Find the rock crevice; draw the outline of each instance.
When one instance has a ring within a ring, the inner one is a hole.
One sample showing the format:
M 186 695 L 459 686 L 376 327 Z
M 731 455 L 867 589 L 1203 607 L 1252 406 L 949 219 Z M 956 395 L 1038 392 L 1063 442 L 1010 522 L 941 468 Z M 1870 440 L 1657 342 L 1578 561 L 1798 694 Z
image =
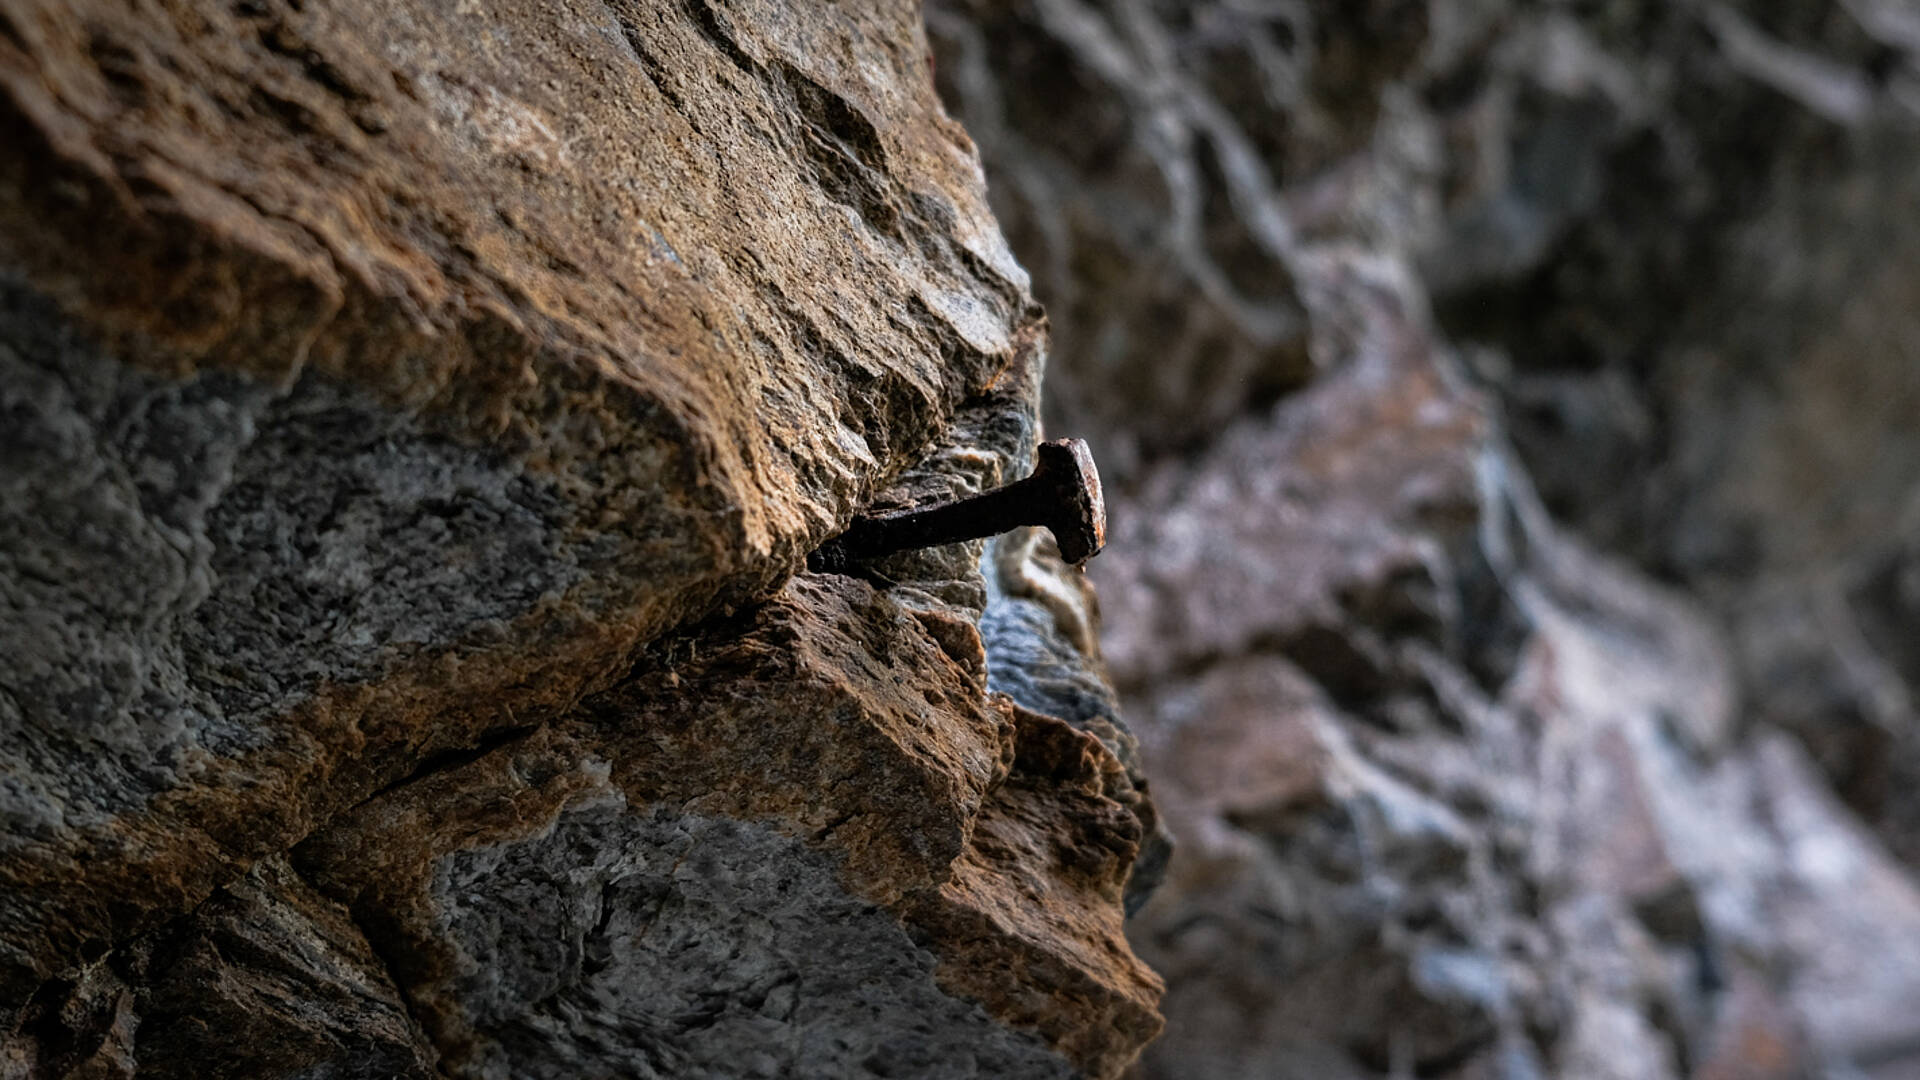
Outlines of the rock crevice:
M 1002 482 L 1031 466 L 1047 328 L 988 208 L 971 142 L 936 99 L 917 7 L 879 0 L 811 9 L 753 2 L 588 2 L 556 5 L 13 4 L 0 14 L 0 411 L 0 652 L 0 1073 L 104 1075 L 1115 1075 L 1157 1028 L 1158 984 L 1124 944 L 1121 896 L 1153 819 L 1116 713 L 1048 719 L 989 692 L 988 667 L 1038 627 L 982 641 L 981 545 L 917 554 L 858 578 L 797 575 L 806 554 L 864 507 Z M 1099 696 L 1098 661 L 1085 648 L 1032 659 Z

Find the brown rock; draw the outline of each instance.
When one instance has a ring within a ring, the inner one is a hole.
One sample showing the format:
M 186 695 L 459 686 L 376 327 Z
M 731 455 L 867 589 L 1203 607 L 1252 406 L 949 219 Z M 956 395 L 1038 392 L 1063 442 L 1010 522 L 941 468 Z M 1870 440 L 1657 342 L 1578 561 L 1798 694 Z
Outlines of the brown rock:
M 694 1076 L 1113 1076 L 1156 1031 L 1158 983 L 1129 952 L 1120 929 L 1119 901 L 1141 834 L 1133 813 L 1106 793 L 1124 769 L 1100 742 L 1055 719 L 984 700 L 909 614 L 861 582 L 804 576 L 738 626 L 672 641 L 630 680 L 588 702 L 573 719 L 382 794 L 299 848 L 299 863 L 368 926 L 451 1069 L 466 1075 L 570 1075 L 605 1072 Z
M 702 3 L 518 7 L 16 4 L 0 14 L 1 359 L 9 420 L 0 535 L 0 647 L 9 656 L 0 731 L 9 780 L 0 792 L 0 1016 L 24 1005 L 43 979 L 182 910 L 432 756 L 551 718 L 619 675 L 633 649 L 667 628 L 761 596 L 856 506 L 921 458 L 958 411 L 1036 347 L 1036 315 L 985 206 L 969 142 L 934 100 L 914 8 L 874 2 L 818 12 Z
M 42 984 L 13 1034 L 0 1041 L 0 1070 L 9 1076 L 85 1077 L 434 1076 L 436 1057 L 385 969 L 344 909 L 321 896 L 297 876 L 283 856 L 263 860 L 244 878 L 218 891 L 190 915 L 89 963 L 72 977 Z
M 854 512 L 1000 484 L 1032 468 L 1046 326 L 986 207 L 972 143 L 936 101 L 916 6 L 878 1 L 811 9 L 700 0 L 606 5 L 11 5 L 0 18 L 0 443 L 0 820 L 0 1072 L 38 1076 L 1114 1076 L 1156 1031 L 1159 984 L 1129 952 L 1120 924 L 1141 852 L 1165 847 L 1097 657 L 1091 596 L 1055 558 L 994 556 L 998 542 L 912 553 L 849 577 L 789 577 Z

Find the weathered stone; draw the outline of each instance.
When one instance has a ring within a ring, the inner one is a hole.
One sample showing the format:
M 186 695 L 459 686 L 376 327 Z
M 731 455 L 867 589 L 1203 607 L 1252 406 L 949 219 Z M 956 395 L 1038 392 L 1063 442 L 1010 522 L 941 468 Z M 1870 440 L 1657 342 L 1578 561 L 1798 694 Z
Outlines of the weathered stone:
M 1896 852 L 1914 848 L 1914 655 L 1911 287 L 1920 42 L 1909 14 L 1879 3 L 1533 5 L 1457 0 L 1402 5 L 937 0 L 928 16 L 942 90 L 980 143 L 995 203 L 1056 327 L 1053 415 L 1113 454 L 1114 547 L 1092 570 L 1108 614 L 1105 648 L 1177 853 L 1130 933 L 1168 981 L 1168 1032 L 1143 1058 L 1140 1076 L 1656 1077 L 1910 1071 L 1918 1044 L 1903 945 L 1912 881 L 1853 826 L 1773 733 L 1789 729 Z M 1815 888 L 1791 870 L 1801 829 L 1845 856 L 1847 886 Z M 1775 787 L 1810 823 L 1787 828 L 1772 802 Z
M 1308 381 L 1313 371 L 1294 292 L 1298 246 L 1279 191 L 1285 182 L 1318 171 L 1365 139 L 1384 81 L 1416 60 L 1427 31 L 1425 5 L 1394 0 L 1338 5 L 1281 5 L 1255 12 L 1240 5 L 1139 5 L 1120 16 L 1069 0 L 956 0 L 928 5 L 940 86 L 982 148 L 996 212 L 1035 278 L 1060 340 L 1070 343 L 1073 359 L 1050 377 L 1049 410 L 1057 427 L 1102 433 L 1102 461 L 1112 479 L 1130 479 L 1143 457 L 1203 443 L 1219 425 Z M 1327 57 L 1318 67 L 1297 61 L 1301 51 Z
M 1057 557 L 991 542 L 914 553 L 851 577 L 791 577 L 853 512 L 1002 484 L 1032 468 L 1047 326 L 986 207 L 973 143 L 937 102 L 916 5 L 883 0 L 805 9 L 746 0 L 552 5 L 48 4 L 26 0 L 0 17 L 0 652 L 0 1072 L 39 1075 L 1115 1076 L 1158 1029 L 1158 982 L 1129 952 L 1120 920 L 1164 860 L 1164 838 L 1099 663 L 1091 593 Z
M 614 677 L 633 648 L 667 627 L 757 596 L 928 445 L 1034 338 L 1025 287 L 984 206 L 969 143 L 936 104 L 912 8 L 874 3 L 820 15 L 705 4 L 560 7 L 11 5 L 0 17 L 5 156 L 0 166 L 8 466 L 0 637 L 10 658 L 0 722 L 9 769 L 0 893 L 0 1003 L 14 1009 L 53 971 L 178 911 L 433 754 L 548 718 Z
M 1850 885 L 1820 894 L 1837 909 L 1816 916 L 1776 900 L 1809 892 L 1791 878 L 1798 830 L 1846 830 L 1842 812 L 1822 802 L 1797 826 L 1769 801 L 1816 788 L 1731 746 L 1734 668 L 1725 643 L 1690 607 L 1554 531 L 1495 442 L 1484 399 L 1459 394 L 1443 370 L 1360 358 L 1190 463 L 1201 483 L 1144 487 L 1143 540 L 1117 549 L 1108 599 L 1196 644 L 1190 654 L 1139 652 L 1139 675 L 1117 667 L 1162 812 L 1178 844 L 1165 883 L 1132 928 L 1137 947 L 1168 978 L 1168 1032 L 1143 1058 L 1143 1076 L 1428 1072 L 1505 1075 L 1523 1067 L 1577 1077 L 1683 1076 L 1692 1061 L 1744 1069 L 1801 1068 L 1813 1060 L 1898 1061 L 1912 1022 L 1867 1004 L 1912 999 L 1900 937 L 1914 886 L 1865 845 L 1848 850 Z M 1857 991 L 1812 990 L 1823 970 L 1846 970 Z M 1810 927 L 1854 926 L 1852 941 Z
M 1897 1076 L 1914 1068 L 1915 1051 L 1913 1002 L 1920 1001 L 1920 889 L 1824 789 L 1803 755 L 1786 740 L 1775 738 L 1755 749 L 1753 795 L 1779 844 L 1781 857 L 1769 869 L 1771 879 L 1761 898 L 1778 929 L 1785 950 L 1801 962 L 1788 978 L 1788 996 L 1817 1054 L 1824 1059 L 1855 1062 L 1870 1075 Z
M 366 924 L 451 1069 L 469 1075 L 1112 1076 L 1157 1029 L 1157 981 L 1130 955 L 1120 930 L 1120 897 L 1142 834 L 1134 814 L 1112 796 L 1125 771 L 1103 744 L 1058 720 L 986 700 L 908 613 L 863 583 L 833 576 L 798 579 L 741 625 L 669 642 L 627 682 L 586 702 L 574 718 L 378 796 L 301 846 L 299 864 Z
M 6 1076 L 143 1077 L 432 1077 L 436 1058 L 382 964 L 344 909 L 317 894 L 280 855 L 259 862 L 247 876 L 215 893 L 190 915 L 90 962 L 72 977 L 44 983 L 24 1011 L 18 1030 L 0 1044 L 0 1069 Z
M 1920 524 L 1913 514 L 1914 415 L 1920 388 L 1910 346 L 1920 261 L 1913 119 L 1920 111 L 1911 37 L 1883 5 L 1815 3 L 1646 6 L 1630 20 L 1583 20 L 1562 34 L 1578 67 L 1611 71 L 1600 93 L 1613 107 L 1552 125 L 1523 113 L 1481 129 L 1480 142 L 1505 141 L 1510 164 L 1486 171 L 1498 205 L 1543 188 L 1523 157 L 1522 144 L 1561 145 L 1587 196 L 1557 218 L 1547 246 L 1439 303 L 1453 332 L 1494 346 L 1481 366 L 1508 407 L 1509 428 L 1549 507 L 1588 535 L 1691 589 L 1731 628 L 1756 720 L 1801 736 L 1845 799 L 1911 862 L 1920 850 L 1920 724 L 1912 704 L 1920 669 L 1894 625 L 1910 624 L 1912 603 L 1900 585 Z M 1460 263 L 1472 244 L 1449 239 L 1433 252 L 1432 264 Z

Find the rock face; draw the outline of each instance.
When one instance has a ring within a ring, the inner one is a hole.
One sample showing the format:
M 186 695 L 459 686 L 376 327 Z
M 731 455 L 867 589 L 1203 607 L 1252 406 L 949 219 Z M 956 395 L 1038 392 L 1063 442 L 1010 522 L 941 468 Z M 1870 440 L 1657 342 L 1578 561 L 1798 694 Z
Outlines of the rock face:
M 1915 855 L 1916 510 L 1915 210 L 1920 31 L 1904 5 L 1844 2 L 1543 5 L 1452 0 L 1279 4 L 938 0 L 927 11 L 941 89 L 980 144 L 994 205 L 1056 329 L 1048 415 L 1102 453 L 1117 524 L 1112 552 L 1092 568 L 1107 615 L 1105 651 L 1176 849 L 1163 886 L 1130 926 L 1135 946 L 1167 980 L 1167 1032 L 1142 1058 L 1141 1078 L 1913 1076 L 1920 1067 L 1920 856 Z
M 1514 0 L 930 0 L 797 5 L 735 0 L 450 4 L 8 2 L 0 24 L 0 1076 L 1281 1077 L 1912 1077 L 1920 1067 L 1920 486 L 1920 326 L 1920 23 L 1883 0 L 1525 5 Z M 800 571 L 852 514 L 979 491 L 1031 469 L 1045 374 L 1048 427 L 1095 440 L 1115 506 L 1112 550 L 1093 566 L 1108 617 L 1042 531 L 891 557 L 845 576 Z
M 918 12 L 910 3 L 327 4 L 40 4 L 0 8 L 0 653 L 0 1074 L 31 1076 L 1114 1076 L 1158 1029 L 1158 983 L 1121 936 L 1122 904 L 1164 857 L 1164 839 L 1098 661 L 1085 583 L 1030 535 L 895 558 L 861 578 L 795 573 L 855 510 L 980 489 L 1031 469 L 1046 327 L 986 205 L 973 145 L 937 101 Z
M 799 579 L 724 637 L 688 640 L 689 655 L 586 700 L 574 715 L 466 763 L 410 781 L 365 803 L 295 848 L 294 861 L 325 893 L 342 898 L 383 954 L 451 1072 L 495 1077 L 603 1075 L 632 1069 L 664 1076 L 1054 1076 L 1113 1073 L 1156 1028 L 1151 979 L 1120 945 L 1120 889 L 1139 844 L 1141 825 L 1112 794 L 1124 774 L 1100 742 L 1057 719 L 990 702 L 908 613 L 862 581 Z

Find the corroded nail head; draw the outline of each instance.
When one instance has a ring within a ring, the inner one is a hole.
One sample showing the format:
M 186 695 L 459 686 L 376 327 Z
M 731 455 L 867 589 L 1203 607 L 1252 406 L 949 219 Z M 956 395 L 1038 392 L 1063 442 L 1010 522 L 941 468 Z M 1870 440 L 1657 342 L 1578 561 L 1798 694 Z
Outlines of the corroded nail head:
M 1042 443 L 1037 449 L 1036 474 L 1050 477 L 1058 494 L 1048 509 L 1049 520 L 1043 522 L 1053 534 L 1063 560 L 1078 565 L 1096 555 L 1105 547 L 1107 518 L 1101 482 L 1089 447 L 1083 439 L 1067 438 Z

